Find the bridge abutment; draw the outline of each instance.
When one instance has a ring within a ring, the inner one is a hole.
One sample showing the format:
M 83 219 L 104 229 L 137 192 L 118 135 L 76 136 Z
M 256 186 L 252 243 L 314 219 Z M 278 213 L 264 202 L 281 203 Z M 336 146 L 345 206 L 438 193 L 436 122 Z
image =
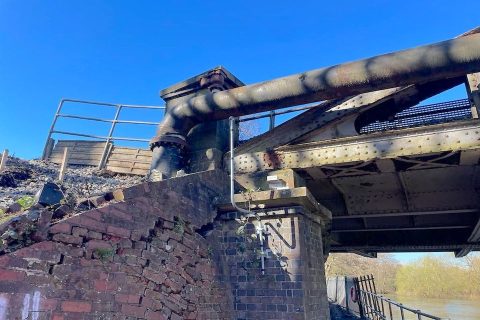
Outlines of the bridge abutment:
M 148 319 L 329 319 L 324 270 L 324 262 L 322 234 L 325 229 L 325 215 L 315 203 L 308 200 L 308 190 L 304 187 L 278 191 L 262 191 L 252 195 L 257 211 L 254 217 L 246 219 L 222 204 L 229 192 L 227 176 L 222 171 L 214 170 L 151 183 L 146 183 L 114 192 L 115 198 L 104 206 L 68 217 L 34 233 L 44 232 L 43 236 L 34 238 L 16 228 L 15 222 L 6 226 L 2 225 L 2 236 L 15 233 L 18 241 L 9 241 L 0 254 L 0 319 Z M 260 242 L 257 230 L 262 225 L 264 241 Z
M 247 220 L 238 212 L 223 213 L 212 236 L 218 244 L 216 250 L 229 270 L 229 275 L 223 281 L 229 282 L 233 292 L 235 313 L 238 319 L 330 319 L 326 289 L 321 221 L 312 218 L 312 213 L 303 206 L 273 208 L 256 212 L 256 216 Z M 262 227 L 265 240 L 262 247 L 257 230 Z

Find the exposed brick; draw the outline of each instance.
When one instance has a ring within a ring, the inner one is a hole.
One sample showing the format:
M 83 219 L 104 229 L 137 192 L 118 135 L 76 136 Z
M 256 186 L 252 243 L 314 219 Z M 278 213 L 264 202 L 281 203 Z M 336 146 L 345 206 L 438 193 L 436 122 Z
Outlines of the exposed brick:
M 124 315 L 131 316 L 139 318 L 144 318 L 145 313 L 147 309 L 145 307 L 141 306 L 136 306 L 127 304 L 123 304 L 121 308 L 121 310 Z
M 94 219 L 90 218 L 86 215 L 86 213 L 81 214 L 81 215 L 73 217 L 69 219 L 69 223 L 76 226 L 84 227 L 92 231 L 101 232 L 105 232 L 106 230 L 106 224 Z
M 154 311 L 148 310 L 145 315 L 145 318 L 148 320 L 167 320 L 168 318 L 163 315 L 160 311 Z
M 91 312 L 92 308 L 92 306 L 90 302 L 80 301 L 63 301 L 62 304 L 62 310 L 68 312 L 82 313 L 86 313 Z
M 167 277 L 165 273 L 159 272 L 156 270 L 148 268 L 145 268 L 143 271 L 143 275 L 148 279 L 158 284 L 162 284 L 166 279 Z
M 76 236 L 67 234 L 59 233 L 57 234 L 55 234 L 52 239 L 55 241 L 57 241 L 65 243 L 79 245 L 83 243 L 83 238 L 81 237 Z
M 93 231 L 89 230 L 91 231 L 88 231 L 86 238 L 89 239 L 94 239 L 101 240 L 102 238 L 102 233 L 97 232 Z
M 125 220 L 126 222 L 131 221 L 133 221 L 133 217 L 130 213 L 126 212 L 123 210 L 125 205 L 124 203 L 115 203 L 117 204 L 113 204 L 110 208 L 108 215 L 111 216 L 115 217 L 121 220 Z
M 87 235 L 88 231 L 89 230 L 84 228 L 78 227 L 73 227 L 72 230 L 72 235 L 77 236 L 79 236 L 83 237 Z
M 130 230 L 124 229 L 126 228 L 117 227 L 109 225 L 108 227 L 107 225 L 107 229 L 106 233 L 121 237 L 125 238 L 129 238 L 131 234 Z
M 86 243 L 86 247 L 89 249 L 93 250 L 98 249 L 112 249 L 112 245 L 109 242 L 100 240 L 91 240 Z
M 94 282 L 94 286 L 95 290 L 100 291 L 116 291 L 118 287 L 118 284 L 114 281 L 110 281 L 102 279 L 103 280 L 95 280 Z
M 66 223 L 58 223 L 53 225 L 49 228 L 49 232 L 53 234 L 59 233 L 70 234 L 71 232 L 72 227 L 70 224 Z
M 24 279 L 25 277 L 25 273 L 21 271 L 9 270 L 1 270 L 0 268 L 0 281 L 20 281 Z
M 116 294 L 115 297 L 115 301 L 126 304 L 139 304 L 140 298 L 141 297 L 137 295 L 125 294 Z

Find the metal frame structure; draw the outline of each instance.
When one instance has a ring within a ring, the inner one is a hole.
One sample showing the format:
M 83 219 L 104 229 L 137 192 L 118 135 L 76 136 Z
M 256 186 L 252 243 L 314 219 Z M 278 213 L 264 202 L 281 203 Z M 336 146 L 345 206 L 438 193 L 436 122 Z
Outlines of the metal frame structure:
M 124 108 L 139 109 L 145 109 L 162 110 L 166 108 L 162 106 L 128 105 L 130 104 L 118 104 L 103 102 L 85 100 L 71 99 L 61 99 L 56 112 L 46 140 L 42 156 L 42 159 L 47 160 L 48 156 L 48 151 L 52 134 L 60 134 L 98 139 L 105 141 L 105 146 L 103 150 L 101 159 L 98 165 L 99 170 L 104 167 L 109 147 L 109 143 L 115 140 L 128 141 L 149 142 L 149 139 L 134 138 L 126 137 L 117 137 L 113 136 L 117 124 L 121 123 L 125 124 L 148 125 L 152 125 L 157 126 L 159 122 L 138 121 L 126 120 L 119 120 L 121 112 Z M 100 122 L 112 123 L 107 136 L 90 135 L 77 132 L 61 131 L 55 130 L 55 126 L 57 122 L 58 118 L 66 118 Z M 70 102 L 80 104 L 85 104 L 116 108 L 115 114 L 113 119 L 108 119 L 92 117 L 81 116 L 73 114 L 62 114 L 61 112 L 63 107 L 66 102 Z
M 410 313 L 416 316 L 418 320 L 425 319 L 441 320 L 445 318 L 437 317 L 415 309 L 407 307 L 400 303 L 394 301 L 381 295 L 377 294 L 373 275 L 368 275 L 354 278 L 354 282 L 359 300 L 360 312 L 362 319 L 377 320 L 390 320 L 399 319 L 403 320 L 406 319 L 406 314 Z M 400 314 L 400 318 L 395 318 L 394 315 L 395 308 L 397 308 Z

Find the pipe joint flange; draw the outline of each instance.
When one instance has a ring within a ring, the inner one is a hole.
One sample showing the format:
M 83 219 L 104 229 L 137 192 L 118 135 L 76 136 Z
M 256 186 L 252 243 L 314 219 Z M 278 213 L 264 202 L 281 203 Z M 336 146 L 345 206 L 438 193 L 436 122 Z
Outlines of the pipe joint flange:
M 183 150 L 187 149 L 188 145 L 185 137 L 181 135 L 175 134 L 165 134 L 163 135 L 154 137 L 150 142 L 150 148 L 153 152 L 153 149 L 160 146 L 171 147 L 175 147 L 179 149 Z

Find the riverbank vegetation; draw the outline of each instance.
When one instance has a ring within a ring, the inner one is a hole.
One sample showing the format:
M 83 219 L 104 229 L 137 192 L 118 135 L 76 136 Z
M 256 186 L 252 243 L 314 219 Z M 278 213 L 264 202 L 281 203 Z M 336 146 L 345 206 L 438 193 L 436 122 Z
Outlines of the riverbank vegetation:
M 354 254 L 330 254 L 326 264 L 326 271 L 327 277 L 341 275 L 358 276 L 370 274 L 374 276 L 378 293 L 387 294 L 394 293 L 400 295 L 442 298 L 463 297 L 480 297 L 480 255 L 470 255 L 461 259 L 457 259 L 448 254 L 438 256 L 428 255 L 418 260 L 403 264 L 396 261 L 391 254 L 378 255 L 377 259 L 367 258 Z

